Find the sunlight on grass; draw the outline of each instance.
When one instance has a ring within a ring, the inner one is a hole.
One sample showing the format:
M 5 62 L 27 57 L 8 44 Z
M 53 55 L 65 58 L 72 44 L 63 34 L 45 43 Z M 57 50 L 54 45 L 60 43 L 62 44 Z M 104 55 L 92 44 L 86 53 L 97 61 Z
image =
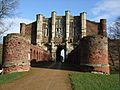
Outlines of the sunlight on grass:
M 6 83 L 14 80 L 21 77 L 27 73 L 29 72 L 17 72 L 15 73 L 8 74 L 2 75 L 0 75 L 0 84 Z
M 84 73 L 78 72 L 80 73 L 71 73 L 70 76 L 72 86 L 73 90 L 120 90 L 120 87 L 119 84 L 120 86 L 118 74 L 104 75 L 94 74 L 88 73 Z

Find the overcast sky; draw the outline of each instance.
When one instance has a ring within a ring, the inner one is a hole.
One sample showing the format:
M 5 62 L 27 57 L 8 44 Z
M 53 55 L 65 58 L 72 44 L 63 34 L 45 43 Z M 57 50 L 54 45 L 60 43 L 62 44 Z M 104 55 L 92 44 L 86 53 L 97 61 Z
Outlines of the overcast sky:
M 16 16 L 14 18 L 10 18 L 6 20 L 7 23 L 12 21 L 13 25 L 14 23 L 13 27 L 10 28 L 9 32 L 5 32 L 8 33 L 15 32 L 19 32 L 19 24 L 20 22 L 29 23 L 36 20 L 36 14 L 42 14 L 47 17 L 50 17 L 52 11 L 56 11 L 57 13 L 57 15 L 65 15 L 65 11 L 68 10 L 72 11 L 71 12 L 71 15 L 75 16 L 80 15 L 81 12 L 87 12 L 87 19 L 89 19 L 95 21 L 99 21 L 100 18 L 106 18 L 108 22 L 107 26 L 108 25 L 110 25 L 116 18 L 116 17 L 120 16 L 120 0 L 20 0 L 18 7 L 16 10 Z

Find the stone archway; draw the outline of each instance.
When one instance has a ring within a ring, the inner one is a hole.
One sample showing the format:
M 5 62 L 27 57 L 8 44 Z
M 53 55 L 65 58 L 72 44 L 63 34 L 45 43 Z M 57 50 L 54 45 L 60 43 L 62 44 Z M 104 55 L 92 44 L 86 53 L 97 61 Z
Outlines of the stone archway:
M 65 52 L 65 46 L 63 46 L 59 45 L 58 47 L 57 45 L 56 56 L 56 61 L 59 62 L 64 62 L 65 61 L 66 53 L 65 54 L 66 50 Z

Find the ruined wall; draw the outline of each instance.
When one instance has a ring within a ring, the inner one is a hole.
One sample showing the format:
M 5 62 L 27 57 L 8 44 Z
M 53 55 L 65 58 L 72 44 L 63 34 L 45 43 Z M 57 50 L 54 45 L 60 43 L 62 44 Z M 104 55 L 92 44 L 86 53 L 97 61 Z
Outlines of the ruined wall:
M 40 47 L 36 45 L 32 45 L 29 39 L 21 34 L 8 34 L 5 38 L 4 36 L 3 51 L 3 73 L 10 73 L 14 72 L 29 71 L 30 69 L 30 63 L 33 59 L 34 60 L 37 62 L 43 61 L 47 61 L 51 60 L 51 54 Z
M 36 45 L 31 45 L 30 50 L 31 57 L 30 58 L 31 61 L 34 60 L 37 62 L 44 61 L 50 61 L 51 59 L 51 55 L 49 51 L 45 51 L 43 48 Z
M 71 43 L 73 43 L 74 35 L 74 29 L 73 31 L 74 27 L 74 24 L 73 26 L 74 22 L 74 17 L 72 16 L 70 16 L 70 21 L 69 32 L 69 36 L 68 41 L 69 45 Z
M 94 35 L 98 34 L 98 30 L 99 24 L 98 23 L 87 20 L 86 24 L 87 30 L 87 35 L 91 36 Z
M 101 72 L 109 74 L 110 73 L 109 69 L 108 54 L 108 42 L 107 38 L 101 35 L 95 35 L 93 36 L 89 36 L 85 37 L 80 40 L 80 45 L 76 48 L 69 54 L 69 58 L 70 60 L 69 62 L 73 64 L 81 66 L 80 67 L 80 71 L 90 71 L 90 72 L 92 71 Z
M 36 42 L 36 37 L 37 33 L 36 28 L 37 24 L 36 26 L 36 22 L 34 22 L 29 24 L 21 23 L 20 26 L 20 33 L 24 36 L 25 36 L 29 39 L 31 40 L 31 44 L 34 44 L 35 46 Z
M 49 35 L 48 30 L 50 30 L 49 23 L 49 19 L 47 19 L 44 17 L 43 16 L 43 21 L 42 28 L 43 32 L 42 30 L 42 43 L 48 43 L 49 39 L 48 40 Z
M 81 25 L 80 16 L 74 16 L 74 23 L 73 21 L 74 25 L 74 42 L 76 42 L 80 39 L 81 35 Z
M 76 47 L 75 49 L 71 51 L 72 52 L 68 54 L 68 62 L 75 65 L 80 65 L 80 55 L 81 57 L 80 53 L 81 55 L 80 51 L 80 47 Z
M 3 51 L 3 69 L 4 73 L 18 72 L 23 71 L 28 71 L 30 68 L 30 59 L 29 54 L 30 56 L 29 48 L 30 50 L 30 41 L 26 39 L 19 34 L 8 34 L 5 38 L 4 36 Z
M 96 35 L 94 36 L 86 37 L 81 40 L 81 54 L 80 65 L 84 66 L 88 66 L 91 68 L 88 68 L 89 70 L 96 71 L 100 72 L 109 73 L 109 69 L 108 56 L 108 42 L 107 38 L 101 35 Z
M 21 28 L 20 29 L 21 35 L 25 36 L 27 38 L 23 38 L 26 40 L 21 40 L 22 36 L 16 35 L 16 37 L 17 38 L 10 38 L 8 42 L 9 43 L 13 44 L 19 42 L 15 39 L 21 39 L 20 41 L 22 42 L 27 40 L 28 39 L 31 41 L 29 47 L 29 51 L 30 55 L 24 57 L 29 57 L 30 59 L 30 61 L 35 60 L 35 62 L 44 61 L 48 61 L 51 57 L 50 53 L 45 51 L 44 49 L 48 50 L 49 49 L 52 55 L 52 58 L 54 61 L 56 58 L 56 50 L 58 45 L 65 45 L 66 49 L 66 55 L 68 55 L 69 61 L 71 63 L 79 65 L 80 63 L 82 67 L 82 64 L 90 65 L 95 64 L 107 65 L 108 63 L 107 61 L 107 49 L 104 50 L 104 46 L 106 45 L 107 48 L 107 45 L 106 43 L 105 45 L 106 39 L 105 40 L 103 36 L 103 39 L 98 34 L 105 36 L 106 30 L 106 21 L 105 19 L 101 19 L 99 23 L 87 20 L 86 19 L 86 12 L 84 12 L 80 13 L 80 16 L 71 16 L 70 11 L 66 11 L 65 14 L 65 16 L 57 16 L 55 11 L 53 11 L 50 18 L 45 18 L 42 14 L 38 14 L 36 18 L 36 21 L 29 24 L 21 24 Z M 26 46 L 26 43 L 18 45 L 20 47 L 15 47 L 15 51 L 13 48 L 11 50 L 13 49 L 12 53 L 14 52 L 18 53 L 24 51 Z M 102 71 L 107 73 L 108 69 L 109 68 L 97 67 L 92 66 L 92 70 L 96 70 L 98 71 L 102 70 Z M 6 52 L 4 52 L 8 57 L 11 56 L 11 52 L 9 52 L 6 54 Z M 5 49 L 6 51 L 10 49 L 11 47 L 5 46 Z M 6 45 L 7 39 L 4 40 L 6 41 L 4 41 Z M 102 57 L 100 56 L 102 55 L 106 55 L 106 56 Z M 4 56 L 6 62 L 7 58 Z M 13 56 L 13 58 L 15 58 L 17 61 L 17 58 Z M 79 42 L 81 38 L 81 42 L 79 44 Z M 97 35 L 99 36 L 94 36 L 92 35 Z M 12 59 L 10 60 L 14 61 L 14 59 Z M 88 72 L 88 68 L 84 70 L 87 70 Z M 19 51 L 17 52 L 17 48 Z M 103 62 L 102 59 L 99 58 L 103 58 Z M 91 36 L 92 36 L 94 37 L 88 37 Z M 102 45 L 101 46 L 101 47 L 98 46 Z M 9 35 L 6 37 L 7 38 Z M 11 35 L 14 36 L 15 36 L 15 35 Z M 85 37 L 87 38 L 82 38 Z M 23 52 L 26 53 L 28 52 Z

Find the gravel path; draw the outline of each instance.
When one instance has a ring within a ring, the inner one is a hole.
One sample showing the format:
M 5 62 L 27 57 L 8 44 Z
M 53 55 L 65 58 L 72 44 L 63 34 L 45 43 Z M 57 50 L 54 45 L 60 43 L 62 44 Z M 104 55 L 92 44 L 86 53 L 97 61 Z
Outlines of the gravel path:
M 70 71 L 65 70 L 61 70 L 59 69 L 65 67 L 60 64 L 62 63 L 54 63 L 45 68 L 41 67 L 43 68 L 38 67 L 40 68 L 32 67 L 31 70 L 30 74 L 28 74 L 17 80 L 13 81 L 13 82 L 1 85 L 0 86 L 0 90 L 72 90 L 71 88 L 70 79 L 69 81 L 69 76 L 68 76 L 70 72 Z

